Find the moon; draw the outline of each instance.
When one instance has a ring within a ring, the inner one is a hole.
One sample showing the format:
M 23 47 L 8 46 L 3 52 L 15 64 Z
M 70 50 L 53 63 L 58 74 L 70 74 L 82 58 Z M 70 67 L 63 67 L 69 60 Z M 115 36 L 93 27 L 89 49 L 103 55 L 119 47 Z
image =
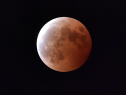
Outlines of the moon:
M 69 17 L 59 17 L 51 20 L 44 25 L 40 31 L 37 38 L 37 51 L 40 58 L 44 63 L 47 66 L 52 69 L 56 71 L 63 72 L 67 72 L 75 70 L 82 66 L 85 63 L 89 56 L 91 51 L 92 46 L 92 42 L 91 37 L 88 30 L 87 29 L 81 22 L 73 18 Z

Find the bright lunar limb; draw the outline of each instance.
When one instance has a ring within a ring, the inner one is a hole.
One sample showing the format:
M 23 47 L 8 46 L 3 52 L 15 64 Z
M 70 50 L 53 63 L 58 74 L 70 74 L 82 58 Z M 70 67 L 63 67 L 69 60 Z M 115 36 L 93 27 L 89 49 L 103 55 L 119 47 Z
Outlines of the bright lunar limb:
M 91 37 L 88 30 L 87 29 L 81 22 L 73 18 L 67 17 L 59 17 L 54 19 L 53 19 L 48 22 L 43 26 L 38 35 L 37 40 L 37 50 L 40 57 L 43 62 L 50 68 L 57 71 L 62 72 L 67 72 L 72 71 L 79 68 L 80 67 L 85 63 L 89 56 L 91 51 L 92 46 L 92 42 Z

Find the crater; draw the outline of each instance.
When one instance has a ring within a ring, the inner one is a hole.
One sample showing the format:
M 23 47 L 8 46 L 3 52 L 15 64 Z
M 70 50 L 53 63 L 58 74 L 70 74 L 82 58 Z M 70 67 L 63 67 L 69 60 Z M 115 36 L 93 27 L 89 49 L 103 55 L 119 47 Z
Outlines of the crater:
M 80 32 L 84 32 L 84 27 L 83 26 L 79 26 L 79 30 Z
M 80 50 L 82 47 L 82 45 L 81 44 L 77 44 L 77 46 Z
M 63 54 L 59 49 L 58 52 L 57 56 L 58 58 L 56 59 L 60 60 L 63 60 L 64 58 Z
M 87 37 L 85 36 L 87 35 L 80 35 L 79 40 L 80 38 L 81 42 L 86 42 Z
M 61 36 L 65 36 L 70 34 L 71 31 L 70 28 L 64 26 L 63 28 L 62 26 L 60 33 L 61 31 Z
M 76 39 L 78 38 L 78 32 L 77 34 L 74 30 L 74 32 L 71 32 L 69 36 L 68 34 L 68 39 L 72 42 L 76 43 Z
M 57 51 L 59 51 L 54 53 L 53 51 L 53 54 L 48 57 L 52 58 L 50 60 L 50 62 L 54 64 L 58 64 L 58 62 L 63 60 L 64 58 L 64 57 L 61 51 L 59 50 L 55 50 Z

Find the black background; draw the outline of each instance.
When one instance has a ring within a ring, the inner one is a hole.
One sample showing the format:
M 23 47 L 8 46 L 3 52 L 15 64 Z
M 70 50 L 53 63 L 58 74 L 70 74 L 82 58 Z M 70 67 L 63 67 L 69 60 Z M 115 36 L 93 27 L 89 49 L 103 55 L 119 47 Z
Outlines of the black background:
M 1 43 L 0 47 L 1 53 L 0 51 L 1 58 L 0 62 L 2 69 L 2 73 L 1 78 L 2 82 L 1 87 L 2 85 L 2 91 L 3 95 L 126 95 L 126 66 L 125 62 L 126 54 L 126 22 L 126 1 L 117 0 L 113 1 L 109 0 L 97 0 L 69 1 L 52 0 L 48 1 L 36 0 L 0 0 L 0 29 L 1 27 L 0 35 Z M 43 63 L 40 59 L 37 52 L 36 45 L 37 36 L 40 30 L 44 24 L 48 22 L 48 21 L 57 17 L 64 17 L 62 16 L 70 17 L 74 18 L 80 21 L 86 26 L 89 31 L 92 38 L 92 50 L 88 60 L 86 62 L 82 67 L 74 71 L 65 73 L 61 73 L 50 69 L 45 65 Z

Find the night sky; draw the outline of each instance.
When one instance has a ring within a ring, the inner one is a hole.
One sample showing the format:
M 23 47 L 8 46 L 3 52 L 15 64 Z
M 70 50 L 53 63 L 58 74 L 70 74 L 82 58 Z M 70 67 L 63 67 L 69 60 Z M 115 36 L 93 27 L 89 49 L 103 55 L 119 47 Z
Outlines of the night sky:
M 78 0 L 74 1 L 62 0 L 64 1 L 56 0 L 33 0 L 0 0 L 0 29 L 1 27 L 0 36 L 1 41 L 0 50 L 0 62 L 2 69 L 2 74 L 0 78 L 2 84 L 0 84 L 2 87 L 2 95 L 126 95 L 126 61 L 125 63 L 126 55 L 126 0 L 112 0 L 114 1 L 108 0 L 86 0 L 80 1 Z M 89 31 L 92 38 L 92 50 L 90 55 L 88 59 L 84 65 L 80 68 L 74 71 L 70 72 L 58 72 L 48 68 L 41 60 L 37 52 L 36 43 L 37 37 L 40 30 L 44 24 L 53 19 L 57 17 L 71 17 L 77 19 L 85 25 Z

